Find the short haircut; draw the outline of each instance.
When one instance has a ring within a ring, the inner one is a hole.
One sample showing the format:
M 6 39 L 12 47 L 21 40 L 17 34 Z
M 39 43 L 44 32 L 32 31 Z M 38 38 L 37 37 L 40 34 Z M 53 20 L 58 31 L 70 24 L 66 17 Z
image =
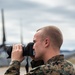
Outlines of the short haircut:
M 43 27 L 37 30 L 38 33 L 39 30 L 43 30 L 43 34 L 41 34 L 43 38 L 48 37 L 46 36 L 50 37 L 50 41 L 52 42 L 52 46 L 53 45 L 60 48 L 63 42 L 63 37 L 61 32 L 59 28 L 55 26 L 47 26 Z

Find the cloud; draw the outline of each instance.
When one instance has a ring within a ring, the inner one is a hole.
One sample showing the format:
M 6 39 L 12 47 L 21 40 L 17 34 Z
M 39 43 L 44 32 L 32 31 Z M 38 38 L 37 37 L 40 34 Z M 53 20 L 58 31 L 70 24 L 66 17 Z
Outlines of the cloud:
M 73 0 L 60 0 L 62 1 L 58 0 L 0 0 L 0 9 L 3 8 L 4 8 L 5 21 L 6 33 L 7 38 L 7 42 L 20 42 L 20 25 L 24 26 L 23 27 L 22 31 L 23 33 L 23 39 L 24 43 L 26 43 L 33 40 L 33 36 L 38 28 L 48 25 L 54 25 L 60 28 L 62 32 L 64 37 L 64 41 L 63 48 L 69 48 L 67 47 L 74 48 L 75 48 L 75 42 L 74 44 L 75 38 L 74 40 L 75 34 L 74 35 L 75 29 L 75 17 L 74 12 L 75 14 L 75 7 L 74 9 L 75 5 L 74 6 L 75 1 Z M 0 42 L 1 40 L 2 36 L 1 38 L 0 36 Z M 0 23 L 1 25 L 1 20 L 0 19 Z M 1 33 L 1 29 L 0 30 L 0 35 Z M 1 18 L 1 14 L 0 16 Z M 1 26 L 0 27 L 1 28 Z
M 20 0 L 1 0 L 0 3 L 0 7 L 3 8 L 4 8 L 8 10 L 24 10 L 29 9 L 36 8 L 40 7 L 40 5 L 36 3 L 31 2 L 28 0 L 29 1 L 24 0 L 26 1 Z

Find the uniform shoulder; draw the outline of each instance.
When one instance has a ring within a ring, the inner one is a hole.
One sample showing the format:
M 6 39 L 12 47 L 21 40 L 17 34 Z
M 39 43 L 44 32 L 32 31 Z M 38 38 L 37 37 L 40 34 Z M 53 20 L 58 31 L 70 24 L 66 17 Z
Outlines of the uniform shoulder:
M 66 60 L 65 59 L 64 66 L 64 70 L 67 71 L 67 72 L 72 74 L 75 75 L 75 67 L 74 66 L 70 61 Z
M 67 65 L 74 67 L 73 66 L 73 65 L 70 61 L 66 60 L 64 60 L 64 64 Z

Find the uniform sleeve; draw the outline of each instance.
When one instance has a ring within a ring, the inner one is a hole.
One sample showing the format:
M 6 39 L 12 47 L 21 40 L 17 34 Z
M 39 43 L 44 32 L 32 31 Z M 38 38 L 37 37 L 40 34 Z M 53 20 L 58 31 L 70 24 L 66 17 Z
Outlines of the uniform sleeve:
M 10 64 L 10 65 L 6 71 L 4 75 L 20 75 L 20 62 L 18 61 L 12 61 Z

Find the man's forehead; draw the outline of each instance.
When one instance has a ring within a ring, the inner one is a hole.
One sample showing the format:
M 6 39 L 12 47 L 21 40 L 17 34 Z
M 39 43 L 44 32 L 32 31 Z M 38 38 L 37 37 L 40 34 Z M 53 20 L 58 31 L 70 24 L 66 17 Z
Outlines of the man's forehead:
M 34 38 L 38 38 L 39 37 L 41 33 L 39 31 L 34 34 Z
M 38 38 L 38 35 L 36 33 L 33 38 L 33 42 L 34 41 Z
M 39 31 L 35 33 L 34 37 L 36 37 L 40 36 L 41 32 L 42 31 Z
M 39 33 L 37 31 L 34 36 L 35 37 L 33 38 L 38 37 Z
M 34 38 L 32 39 L 36 38 L 39 38 L 42 34 L 43 32 L 44 31 L 40 30 L 38 31 L 34 34 Z

